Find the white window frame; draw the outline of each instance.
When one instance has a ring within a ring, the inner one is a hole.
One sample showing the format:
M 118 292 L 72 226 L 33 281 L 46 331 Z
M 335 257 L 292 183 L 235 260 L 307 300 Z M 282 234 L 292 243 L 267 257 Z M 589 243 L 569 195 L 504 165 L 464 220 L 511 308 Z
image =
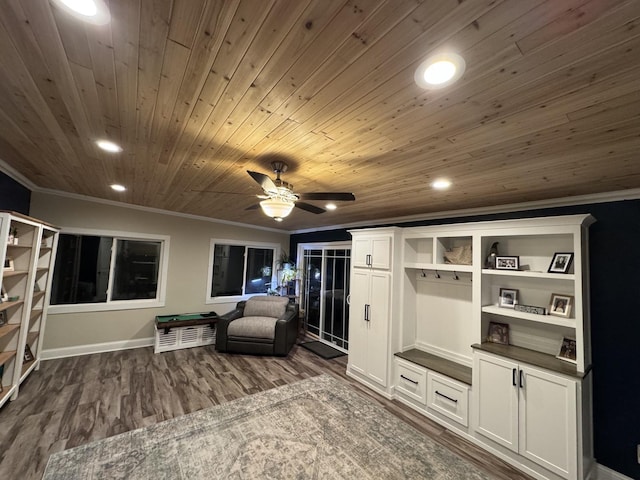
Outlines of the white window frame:
M 170 236 L 153 234 L 125 232 L 121 231 L 87 229 L 67 228 L 62 228 L 60 234 L 109 237 L 113 239 L 113 245 L 111 254 L 107 296 L 106 302 L 57 305 L 49 304 L 48 314 L 73 313 L 124 310 L 134 310 L 148 308 L 165 307 L 169 259 L 170 243 Z M 148 241 L 161 242 L 156 299 L 110 300 L 113 285 L 117 244 L 117 240 Z
M 245 247 L 245 252 L 247 248 L 273 249 L 274 253 L 272 269 L 272 283 L 277 280 L 276 266 L 281 250 L 281 245 L 276 243 L 254 242 L 226 239 L 220 239 L 212 238 L 210 244 L 207 286 L 205 297 L 205 304 L 211 304 L 234 303 L 245 300 L 257 295 L 264 295 L 264 293 L 248 294 L 244 294 L 246 279 L 247 258 L 246 254 L 243 269 L 243 277 L 242 295 L 224 296 L 211 296 L 213 277 L 213 270 L 215 247 L 217 244 L 224 245 L 241 246 Z

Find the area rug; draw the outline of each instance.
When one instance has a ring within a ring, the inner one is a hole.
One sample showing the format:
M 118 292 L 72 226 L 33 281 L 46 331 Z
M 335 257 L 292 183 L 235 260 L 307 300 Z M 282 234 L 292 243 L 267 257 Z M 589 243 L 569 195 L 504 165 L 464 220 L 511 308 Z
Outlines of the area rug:
M 345 383 L 327 375 L 323 375 L 253 395 L 208 409 L 51 455 L 43 479 L 48 480 L 99 479 L 103 480 L 124 479 L 132 480 L 167 479 L 426 479 L 436 480 L 489 479 L 474 466 L 363 397 Z
M 300 346 L 308 350 L 325 359 L 331 359 L 342 356 L 347 354 L 334 348 L 326 344 L 319 341 L 300 342 Z

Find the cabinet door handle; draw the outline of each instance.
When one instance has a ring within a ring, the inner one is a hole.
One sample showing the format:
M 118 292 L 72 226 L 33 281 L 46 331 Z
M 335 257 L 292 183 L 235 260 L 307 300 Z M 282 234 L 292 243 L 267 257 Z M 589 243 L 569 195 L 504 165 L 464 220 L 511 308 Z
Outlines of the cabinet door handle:
M 372 264 L 372 256 L 371 254 L 367 254 L 366 257 L 366 265 L 371 266 Z
M 418 385 L 418 381 L 412 380 L 412 379 L 405 376 L 401 374 L 400 377 L 403 379 L 408 381 L 413 384 Z
M 523 372 L 521 369 L 519 372 L 519 387 L 522 388 L 523 388 Z
M 364 320 L 368 322 L 370 321 L 370 306 L 369 304 L 365 304 L 364 316 Z
M 512 371 L 512 384 L 513 386 L 517 386 L 516 379 L 516 368 L 513 368 Z
M 450 397 L 441 393 L 436 390 L 435 393 L 440 396 L 447 399 L 448 400 L 455 403 L 458 403 L 458 400 Z

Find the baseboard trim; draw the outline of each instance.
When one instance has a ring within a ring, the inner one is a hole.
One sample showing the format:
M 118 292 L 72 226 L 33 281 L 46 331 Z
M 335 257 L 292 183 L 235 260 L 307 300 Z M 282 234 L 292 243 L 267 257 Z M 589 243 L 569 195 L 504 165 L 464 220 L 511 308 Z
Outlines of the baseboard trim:
M 599 464 L 596 464 L 596 479 L 599 480 L 633 480 L 633 479 L 622 474 L 609 468 Z
M 99 353 L 131 349 L 154 346 L 155 342 L 154 337 L 148 338 L 92 344 L 76 346 L 50 349 L 43 349 L 41 356 L 41 360 L 46 360 L 71 357 Z

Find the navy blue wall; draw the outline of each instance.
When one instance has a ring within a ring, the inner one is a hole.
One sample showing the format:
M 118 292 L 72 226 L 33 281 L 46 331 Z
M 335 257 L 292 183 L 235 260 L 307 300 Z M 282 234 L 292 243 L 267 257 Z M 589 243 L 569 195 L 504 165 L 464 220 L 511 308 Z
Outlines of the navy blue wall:
M 29 214 L 30 200 L 31 191 L 0 171 L 0 210 L 6 210 L 13 211 L 27 215 Z
M 636 460 L 636 445 L 640 443 L 640 415 L 638 411 L 640 400 L 640 200 L 633 200 L 501 214 L 412 222 L 395 225 L 404 226 L 433 225 L 451 223 L 588 213 L 592 214 L 597 220 L 590 228 L 591 313 L 594 387 L 594 428 L 595 456 L 599 463 L 634 479 L 640 479 L 640 466 Z M 312 233 L 291 235 L 290 252 L 295 255 L 299 243 L 343 240 L 351 238 L 345 229 Z

